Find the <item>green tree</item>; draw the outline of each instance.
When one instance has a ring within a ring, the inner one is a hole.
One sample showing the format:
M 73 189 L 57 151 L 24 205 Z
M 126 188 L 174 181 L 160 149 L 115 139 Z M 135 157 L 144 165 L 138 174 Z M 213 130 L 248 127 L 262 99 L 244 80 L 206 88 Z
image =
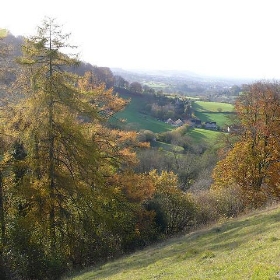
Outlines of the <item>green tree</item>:
M 130 90 L 134 93 L 142 93 L 142 85 L 138 82 L 132 82 L 130 85 Z

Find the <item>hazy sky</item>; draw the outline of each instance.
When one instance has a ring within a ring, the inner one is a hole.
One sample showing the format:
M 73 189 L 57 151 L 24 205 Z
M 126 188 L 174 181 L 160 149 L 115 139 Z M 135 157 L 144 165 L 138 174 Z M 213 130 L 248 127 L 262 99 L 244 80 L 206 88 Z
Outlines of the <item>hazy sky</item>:
M 215 76 L 238 77 L 264 79 L 280 78 L 280 25 L 279 0 L 79 0 L 75 1 L 63 0 L 6 0 L 1 2 L 0 27 L 9 29 L 12 34 L 28 36 L 36 34 L 36 27 L 41 24 L 45 16 L 54 18 L 66 33 L 71 32 L 71 43 L 78 45 L 81 59 L 94 65 L 100 66 L 117 67 L 128 69 L 157 69 L 186 70 Z

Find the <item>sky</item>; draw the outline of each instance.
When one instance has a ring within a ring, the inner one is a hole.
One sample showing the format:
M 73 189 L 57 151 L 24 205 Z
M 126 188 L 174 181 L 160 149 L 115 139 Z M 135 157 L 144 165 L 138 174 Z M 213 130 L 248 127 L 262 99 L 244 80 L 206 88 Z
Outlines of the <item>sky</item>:
M 0 28 L 6 28 L 14 35 L 31 36 L 37 34 L 37 27 L 42 25 L 42 21 L 47 17 L 55 19 L 65 33 L 71 33 L 70 43 L 77 45 L 81 60 L 97 66 L 116 67 L 126 69 L 161 70 L 185 70 L 204 75 L 237 78 L 280 79 L 280 31 L 279 0 L 80 0 L 76 1 L 62 0 L 4 0 L 1 4 Z

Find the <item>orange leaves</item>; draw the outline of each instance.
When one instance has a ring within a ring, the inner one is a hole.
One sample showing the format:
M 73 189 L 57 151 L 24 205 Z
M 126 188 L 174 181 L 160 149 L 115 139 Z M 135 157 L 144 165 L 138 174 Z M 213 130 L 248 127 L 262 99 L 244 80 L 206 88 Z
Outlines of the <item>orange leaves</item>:
M 150 198 L 154 194 L 155 190 L 155 186 L 153 182 L 149 176 L 145 174 L 137 174 L 128 171 L 120 174 L 116 174 L 113 178 L 114 182 L 114 184 L 120 188 L 127 198 L 128 200 L 132 202 L 136 202 L 140 203 Z
M 137 174 L 132 171 L 126 171 L 122 173 L 115 174 L 110 180 L 112 185 L 116 186 L 117 188 L 121 190 L 130 201 L 140 203 L 147 200 L 152 198 L 155 193 L 163 193 L 172 195 L 173 194 L 181 193 L 177 186 L 177 176 L 172 172 L 163 171 L 160 175 L 156 171 L 155 169 L 148 174 L 142 174 L 144 173 Z
M 279 198 L 280 192 L 278 191 L 280 166 L 279 162 L 280 146 L 279 140 L 280 136 L 280 128 L 279 124 L 280 118 L 280 87 L 279 83 L 273 82 L 259 82 L 245 87 L 245 91 L 238 99 L 235 106 L 242 129 L 242 136 L 240 139 L 228 153 L 226 157 L 218 163 L 214 171 L 213 176 L 215 186 L 225 187 L 234 184 L 238 185 L 248 194 L 245 196 L 257 206 L 257 201 L 264 201 L 264 193 L 268 191 Z

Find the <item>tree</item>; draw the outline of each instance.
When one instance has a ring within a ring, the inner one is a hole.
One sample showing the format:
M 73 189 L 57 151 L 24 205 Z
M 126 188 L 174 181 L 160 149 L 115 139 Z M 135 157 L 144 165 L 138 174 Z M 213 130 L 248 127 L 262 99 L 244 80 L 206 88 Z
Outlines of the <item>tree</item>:
M 4 203 L 4 197 L 3 178 L 3 167 L 1 167 L 0 172 L 0 213 L 1 233 L 1 244 L 5 243 L 5 233 L 6 231 L 5 226 L 5 222 Z M 7 45 L 3 42 L 3 38 L 0 38 L 0 84 L 3 84 L 3 81 L 5 81 L 5 58 L 7 57 L 8 53 L 8 49 Z M 3 140 L 1 136 L 1 151 L 1 155 L 3 152 Z M 2 253 L 1 256 L 2 258 Z
M 153 197 L 147 201 L 146 206 L 147 209 L 155 211 L 156 215 L 155 219 L 160 231 L 164 232 L 166 234 L 173 234 L 181 231 L 186 230 L 192 225 L 194 217 L 195 209 L 191 196 L 180 190 L 177 186 L 178 185 L 177 176 L 172 172 L 163 171 L 159 174 L 154 170 L 149 173 L 150 178 L 154 181 L 155 190 Z
M 53 276 L 57 265 L 61 269 L 71 262 L 73 266 L 95 263 L 95 261 L 112 256 L 123 249 L 124 244 L 131 244 L 129 237 L 136 238 L 134 224 L 140 224 L 145 228 L 145 216 L 151 221 L 153 216 L 145 212 L 139 200 L 133 201 L 133 194 L 128 191 L 129 187 L 124 183 L 127 175 L 127 169 L 137 162 L 135 148 L 147 147 L 148 143 L 139 143 L 137 132 L 111 130 L 107 124 L 114 114 L 123 109 L 127 102 L 116 95 L 112 89 L 107 89 L 105 84 L 95 80 L 94 72 L 88 72 L 82 77 L 77 76 L 67 70 L 78 64 L 77 57 L 64 54 L 62 50 L 71 46 L 67 43 L 68 35 L 64 35 L 53 19 L 46 19 L 38 30 L 38 35 L 27 39 L 23 47 L 23 56 L 17 60 L 22 67 L 22 74 L 17 81 L 17 90 L 25 94 L 11 109 L 10 127 L 18 140 L 16 157 L 26 155 L 14 164 L 13 202 L 13 225 L 9 234 L 12 245 L 17 251 L 26 277 L 35 272 L 31 267 L 37 267 L 42 278 L 48 273 Z M 135 205 L 136 212 L 127 211 L 127 206 Z M 136 180 L 142 180 L 143 176 L 137 176 L 129 175 Z M 42 267 L 49 267 L 47 272 L 42 271 Z M 26 262 L 20 257 L 27 256 Z M 140 188 L 144 187 L 143 183 L 139 184 Z M 20 235 L 18 228 L 22 229 Z
M 24 135 L 19 135 L 25 142 L 28 148 L 29 158 L 29 166 L 35 171 L 30 175 L 29 182 L 40 197 L 40 192 L 45 188 L 45 203 L 41 207 L 48 220 L 48 233 L 51 249 L 54 250 L 57 238 L 58 210 L 58 206 L 63 207 L 57 196 L 66 195 L 63 180 L 69 181 L 64 172 L 68 172 L 70 176 L 74 174 L 73 166 L 76 161 L 77 165 L 78 156 L 71 153 L 75 144 L 80 153 L 85 153 L 81 144 L 84 138 L 78 126 L 77 119 L 77 112 L 84 110 L 89 106 L 81 102 L 78 91 L 70 84 L 75 82 L 75 77 L 65 71 L 65 67 L 78 63 L 77 57 L 70 57 L 65 55 L 61 52 L 62 48 L 69 47 L 67 40 L 70 35 L 64 35 L 52 19 L 48 19 L 43 22 L 43 26 L 38 28 L 38 35 L 27 39 L 23 48 L 23 56 L 19 59 L 19 63 L 25 67 L 25 86 L 24 90 L 27 96 L 21 103 L 22 110 L 19 110 L 17 122 L 20 128 L 20 131 L 24 131 Z M 71 164 L 69 156 L 71 157 Z M 73 187 L 68 186 L 69 189 Z
M 67 71 L 70 67 L 78 64 L 77 56 L 72 56 L 61 53 L 65 48 L 71 47 L 67 42 L 69 35 L 64 35 L 53 19 L 46 19 L 38 30 L 38 34 L 27 39 L 23 47 L 23 56 L 18 60 L 23 69 L 23 73 L 18 82 L 18 86 L 25 95 L 14 108 L 15 115 L 11 123 L 13 129 L 26 148 L 27 156 L 24 160 L 28 170 L 24 175 L 20 188 L 15 188 L 15 201 L 20 201 L 25 207 L 26 215 L 17 214 L 17 221 L 22 227 L 26 227 L 26 232 L 35 231 L 38 242 L 43 242 L 43 248 L 47 255 L 54 256 L 59 253 L 68 259 L 70 251 L 74 262 L 78 262 L 78 254 L 74 253 L 76 246 L 83 237 L 82 228 L 86 231 L 85 219 L 90 224 L 96 226 L 97 221 L 101 222 L 100 214 L 104 204 L 114 193 L 114 188 L 107 183 L 107 178 L 125 163 L 129 164 L 135 157 L 129 146 L 131 136 L 119 131 L 111 131 L 103 125 L 116 112 L 124 107 L 126 102 L 115 95 L 111 89 L 107 90 L 104 84 L 96 84 L 92 79 L 92 73 L 88 73 L 82 78 Z M 97 232 L 97 227 L 93 229 L 87 227 L 87 231 Z M 102 226 L 112 224 L 107 220 Z M 104 215 L 104 219 L 109 216 Z
M 94 83 L 99 84 L 105 84 L 107 88 L 109 88 L 113 87 L 114 83 L 114 76 L 110 68 L 106 67 L 94 67 L 92 70 L 94 77 L 95 75 L 96 82 Z
M 279 122 L 280 118 L 280 86 L 278 82 L 259 82 L 246 86 L 243 93 L 237 100 L 235 107 L 241 127 L 239 139 L 228 153 L 227 156 L 218 163 L 213 175 L 215 181 L 213 185 L 224 187 L 235 184 L 241 187 L 246 194 L 247 200 L 256 205 L 264 201 L 266 197 L 269 193 L 279 198 L 280 192 L 279 185 L 280 181 L 278 176 L 280 165 L 279 160 L 280 146 L 278 140 L 280 136 Z
M 132 82 L 130 85 L 130 90 L 135 93 L 142 93 L 142 85 L 138 82 Z
M 114 87 L 123 88 L 128 88 L 129 84 L 124 78 L 118 75 L 115 75 L 114 78 Z

